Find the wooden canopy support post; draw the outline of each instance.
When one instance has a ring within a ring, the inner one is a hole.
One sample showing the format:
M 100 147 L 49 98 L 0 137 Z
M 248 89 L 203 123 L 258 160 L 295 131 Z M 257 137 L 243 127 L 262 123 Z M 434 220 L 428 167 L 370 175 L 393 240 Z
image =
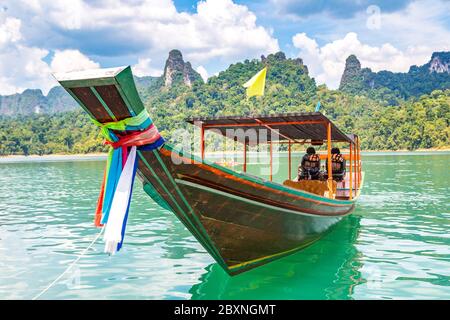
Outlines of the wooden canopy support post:
M 327 149 L 328 155 L 327 153 L 328 159 L 328 167 L 327 169 L 328 173 L 328 185 L 329 197 L 332 198 L 332 183 L 333 185 L 332 168 L 331 149 L 331 123 L 328 123 L 327 126 Z
M 246 172 L 247 172 L 247 147 L 248 143 L 246 139 L 245 139 L 244 143 L 243 147 L 244 145 L 244 150 L 243 157 L 244 155 L 243 171 Z
M 360 185 L 359 167 L 359 139 L 360 138 L 356 137 L 355 158 L 355 173 L 356 179 L 355 177 L 356 182 L 356 186 L 355 190 L 357 191 L 359 189 Z
M 200 139 L 201 139 L 200 143 L 201 153 L 201 158 L 203 162 L 205 155 L 205 128 L 203 124 L 202 123 L 201 130 L 201 135 Z
M 359 171 L 358 169 L 359 176 L 358 180 L 360 184 L 361 182 L 362 177 L 361 168 L 362 168 L 361 163 L 361 148 L 359 138 L 358 136 L 358 165 Z
M 291 167 L 291 142 L 289 139 L 288 148 L 288 170 L 289 180 L 292 180 Z
M 272 141 L 270 141 L 270 181 L 272 181 L 273 177 L 273 150 Z
M 355 149 L 354 152 L 353 158 L 354 156 L 353 164 L 354 172 L 355 188 L 355 192 L 357 192 L 358 186 L 357 169 L 356 152 L 357 152 L 356 148 L 357 148 L 356 140 L 355 138 L 354 149 Z
M 353 161 L 352 154 L 352 142 L 350 142 L 349 147 L 349 151 L 350 161 L 349 159 L 350 168 L 349 185 L 350 183 L 349 190 L 349 199 L 352 200 L 353 196 L 353 181 L 352 177 L 353 173 L 352 166 L 352 159 Z

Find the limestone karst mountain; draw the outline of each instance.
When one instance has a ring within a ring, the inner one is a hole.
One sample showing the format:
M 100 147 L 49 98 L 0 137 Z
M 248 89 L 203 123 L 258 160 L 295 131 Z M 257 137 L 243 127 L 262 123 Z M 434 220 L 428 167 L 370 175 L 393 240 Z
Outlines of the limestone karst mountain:
M 406 99 L 410 97 L 418 97 L 424 94 L 428 94 L 435 90 L 450 88 L 450 52 L 434 52 L 429 62 L 421 66 L 411 66 L 408 72 L 404 73 L 396 73 L 388 71 L 373 72 L 370 68 L 362 68 L 360 62 L 355 55 L 351 55 L 347 58 L 345 67 L 340 84 L 339 89 L 343 91 L 355 94 L 361 94 L 366 93 L 372 96 L 392 95 L 398 98 Z
M 169 52 L 169 56 L 167 60 L 166 60 L 163 77 L 165 86 L 169 87 L 180 82 L 181 82 L 190 87 L 192 86 L 193 82 L 198 81 L 202 81 L 200 74 L 193 69 L 190 62 L 185 62 L 183 59 L 182 54 L 179 50 L 175 49 Z

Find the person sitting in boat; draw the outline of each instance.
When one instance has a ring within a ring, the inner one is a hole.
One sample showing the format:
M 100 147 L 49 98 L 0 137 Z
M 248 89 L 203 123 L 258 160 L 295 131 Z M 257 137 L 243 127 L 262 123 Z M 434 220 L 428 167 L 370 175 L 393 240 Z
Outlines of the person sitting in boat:
M 344 158 L 340 151 L 340 149 L 336 147 L 335 147 L 331 149 L 332 171 L 333 179 L 337 181 L 342 181 L 345 175 L 346 171 L 346 163 Z M 327 158 L 326 164 L 326 168 L 328 168 L 328 160 Z
M 299 167 L 299 175 L 298 180 L 318 180 L 320 177 L 320 156 L 316 152 L 314 147 L 308 147 Z

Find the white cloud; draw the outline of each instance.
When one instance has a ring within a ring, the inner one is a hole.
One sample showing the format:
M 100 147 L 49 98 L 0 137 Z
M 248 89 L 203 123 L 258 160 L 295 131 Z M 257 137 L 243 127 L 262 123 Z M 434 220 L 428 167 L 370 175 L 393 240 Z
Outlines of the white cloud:
M 24 44 L 21 29 L 22 21 L 16 18 L 7 17 L 0 20 L 0 95 L 7 95 L 22 91 L 28 88 L 41 88 L 45 95 L 53 86 L 57 84 L 51 75 L 52 72 L 63 72 L 94 68 L 98 68 L 99 64 L 92 61 L 77 50 L 56 50 L 50 65 L 45 60 L 49 53 L 48 50 L 36 47 L 28 46 Z
M 21 39 L 21 35 L 20 31 L 21 21 L 18 19 L 9 17 L 3 18 L 5 19 L 0 20 L 0 48 L 1 50 L 2 46 L 10 42 L 16 42 Z M 4 20 L 3 22 L 1 21 Z
M 47 88 L 51 80 L 47 77 L 49 72 L 49 67 L 42 59 L 47 56 L 48 50 L 25 46 L 20 43 L 22 36 L 20 31 L 21 21 L 16 18 L 0 16 L 0 94 L 11 94 L 25 89 L 29 87 L 36 88 Z
M 197 10 L 197 14 L 192 16 L 190 24 L 198 34 L 195 38 L 192 48 L 192 52 L 187 51 L 186 56 L 196 62 L 201 62 L 208 59 L 215 58 L 234 57 L 232 58 L 245 57 L 246 55 L 257 56 L 263 53 L 273 53 L 279 50 L 278 41 L 272 35 L 270 31 L 256 24 L 256 17 L 246 6 L 234 4 L 231 0 L 207 0 L 198 3 Z M 184 38 L 183 34 L 179 35 Z
M 26 15 L 30 21 L 35 21 L 37 25 L 50 30 L 58 29 L 57 37 L 63 37 L 61 41 L 80 41 L 80 50 L 103 56 L 108 48 L 113 47 L 129 55 L 134 54 L 141 58 L 143 53 L 151 53 L 154 59 L 161 54 L 165 56 L 169 50 L 176 48 L 182 50 L 184 56 L 195 64 L 218 58 L 231 62 L 239 58 L 248 58 L 279 51 L 278 41 L 272 35 L 271 31 L 257 24 L 255 15 L 244 5 L 235 4 L 232 0 L 206 0 L 197 2 L 197 13 L 178 12 L 172 0 L 148 0 L 136 1 L 114 0 L 101 0 L 90 2 L 86 0 L 23 0 L 18 5 L 17 0 L 7 0 L 15 12 Z M 30 33 L 37 38 L 42 37 L 39 41 L 46 42 L 46 38 L 31 29 Z M 96 41 L 86 41 L 89 35 L 96 37 Z M 40 25 L 36 22 L 38 15 Z
M 64 72 L 79 71 L 89 69 L 95 69 L 100 68 L 99 64 L 91 60 L 86 56 L 77 50 L 56 50 L 53 58 L 50 65 L 52 72 Z
M 396 44 L 396 46 L 404 48 L 415 46 L 420 43 L 431 48 L 450 47 L 450 34 L 449 23 L 450 1 L 446 0 L 442 1 L 436 0 L 422 0 L 412 2 L 403 10 L 390 13 L 386 12 L 381 9 L 380 24 L 380 29 L 372 35 L 379 36 Z
M 10 46 L 2 49 L 0 53 L 0 94 L 2 95 L 11 94 L 22 91 L 28 88 L 41 88 L 46 93 L 54 84 L 50 75 L 50 67 L 42 60 L 47 56 L 48 51 L 42 49 L 18 45 L 16 46 Z
M 161 76 L 163 72 L 161 69 L 155 68 L 151 65 L 151 59 L 149 58 L 138 58 L 138 63 L 133 66 L 132 71 L 133 69 L 133 74 L 139 77 L 146 76 Z
M 194 65 L 208 66 L 212 64 L 221 67 L 242 59 L 258 57 L 262 54 L 272 53 L 279 50 L 278 41 L 272 35 L 272 31 L 257 24 L 255 14 L 244 5 L 235 4 L 232 0 L 206 0 L 197 2 L 197 11 L 193 13 L 178 12 L 172 0 L 98 0 L 94 1 L 82 0 L 6 0 L 7 12 L 22 21 L 22 37 L 25 43 L 51 51 L 63 48 L 73 48 L 113 63 L 125 64 L 131 60 L 138 61 L 134 68 L 137 75 L 160 73 L 160 69 L 154 66 L 162 66 L 170 50 L 175 48 L 182 50 L 184 58 Z M 80 58 L 72 57 L 76 63 L 80 62 Z M 60 62 L 58 68 L 68 63 Z
M 207 81 L 208 77 L 208 73 L 206 69 L 202 66 L 198 66 L 196 69 L 196 70 L 201 76 L 205 83 Z
M 349 55 L 354 54 L 358 57 L 363 67 L 369 67 L 374 71 L 387 70 L 395 72 L 407 72 L 410 66 L 415 64 L 420 65 L 425 63 L 429 60 L 434 49 L 427 46 L 411 46 L 407 50 L 403 51 L 395 47 L 389 43 L 385 43 L 380 46 L 371 46 L 360 41 L 356 33 L 350 32 L 345 35 L 344 38 L 332 41 L 320 47 L 315 40 L 310 38 L 304 33 L 298 33 L 292 38 L 293 46 L 299 49 L 299 55 L 303 60 L 318 83 L 325 83 L 331 88 L 337 88 L 339 84 L 341 76 L 345 67 L 345 60 Z

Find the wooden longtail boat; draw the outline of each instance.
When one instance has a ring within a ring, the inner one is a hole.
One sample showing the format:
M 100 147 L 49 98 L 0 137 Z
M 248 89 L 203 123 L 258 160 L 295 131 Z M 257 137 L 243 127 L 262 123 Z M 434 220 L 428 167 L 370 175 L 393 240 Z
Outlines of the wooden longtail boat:
M 145 192 L 162 207 L 172 211 L 215 260 L 232 276 L 295 252 L 313 243 L 345 216 L 351 213 L 361 190 L 362 177 L 359 141 L 357 135 L 345 135 L 326 117 L 319 112 L 307 113 L 295 113 L 266 116 L 197 118 L 188 120 L 201 128 L 201 149 L 200 156 L 177 150 L 167 143 L 157 149 L 149 151 L 139 150 L 137 154 L 138 160 L 138 175 L 142 181 Z M 54 75 L 58 81 L 91 117 L 101 123 L 113 122 L 132 117 L 144 110 L 144 106 L 137 92 L 130 67 L 123 67 L 70 73 Z M 272 172 L 268 180 L 246 173 L 247 146 L 256 143 L 238 135 L 233 138 L 245 145 L 243 172 L 235 171 L 205 159 L 205 131 L 212 129 L 226 136 L 229 129 L 255 129 L 259 134 L 265 130 L 265 137 L 271 151 L 274 143 L 288 144 L 289 178 L 284 184 L 272 182 Z M 291 182 L 291 146 L 297 143 L 314 144 L 327 142 L 327 154 L 321 156 L 329 161 L 325 172 L 331 172 L 331 144 L 338 142 L 348 144 L 350 153 L 345 156 L 348 165 L 344 179 L 336 183 L 330 173 L 326 181 L 316 181 L 322 191 L 314 193 L 306 191 L 301 182 Z

